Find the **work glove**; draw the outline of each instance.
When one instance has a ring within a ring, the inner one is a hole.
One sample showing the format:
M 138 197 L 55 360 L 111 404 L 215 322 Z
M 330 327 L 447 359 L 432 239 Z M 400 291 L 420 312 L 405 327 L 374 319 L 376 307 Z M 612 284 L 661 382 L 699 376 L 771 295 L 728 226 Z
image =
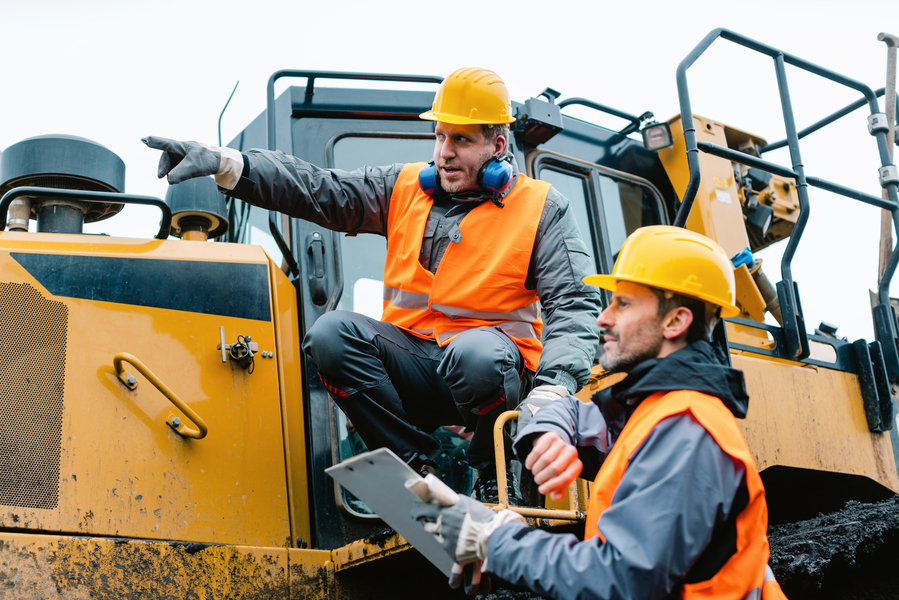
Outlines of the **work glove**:
M 513 437 L 525 428 L 539 409 L 552 402 L 563 398 L 569 394 L 566 387 L 558 385 L 541 385 L 532 389 L 528 396 L 522 401 L 516 409 L 519 413 L 517 424 L 513 433 Z
M 526 522 L 522 516 L 509 510 L 496 513 L 481 503 L 469 497 L 460 496 L 433 475 L 428 475 L 424 480 L 430 491 L 430 496 L 417 492 L 418 498 L 427 497 L 429 502 L 416 501 L 410 516 L 424 524 L 425 530 L 433 535 L 455 563 L 449 584 L 455 589 L 464 584 L 466 593 L 472 595 L 483 589 L 488 580 L 480 575 L 485 571 L 489 537 L 500 526 L 513 521 Z
M 157 174 L 158 178 L 167 177 L 169 184 L 173 185 L 192 178 L 215 175 L 217 184 L 227 189 L 233 189 L 239 180 L 243 167 L 243 158 L 237 150 L 230 148 L 223 148 L 192 141 L 183 142 L 161 137 L 149 136 L 140 140 L 151 148 L 163 151 L 158 165 Z

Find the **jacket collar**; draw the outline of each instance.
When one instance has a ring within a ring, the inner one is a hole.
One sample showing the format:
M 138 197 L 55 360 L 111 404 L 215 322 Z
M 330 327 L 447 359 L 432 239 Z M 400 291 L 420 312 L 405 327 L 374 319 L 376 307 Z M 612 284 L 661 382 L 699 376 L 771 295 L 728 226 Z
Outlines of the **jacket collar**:
M 621 381 L 594 394 L 592 399 L 599 407 L 607 423 L 613 441 L 617 438 L 627 421 L 642 401 L 654 393 L 686 390 L 698 392 L 719 398 L 736 418 L 745 418 L 748 408 L 748 396 L 742 371 L 727 366 L 726 359 L 707 342 L 700 340 L 664 358 L 647 360 L 636 367 Z

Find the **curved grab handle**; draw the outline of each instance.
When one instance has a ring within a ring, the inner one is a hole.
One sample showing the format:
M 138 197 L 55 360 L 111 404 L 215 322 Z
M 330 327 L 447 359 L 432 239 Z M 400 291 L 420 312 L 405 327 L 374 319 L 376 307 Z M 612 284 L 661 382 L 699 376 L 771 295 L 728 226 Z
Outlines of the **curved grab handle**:
M 509 506 L 509 500 L 508 485 L 506 473 L 505 448 L 503 429 L 506 422 L 519 419 L 519 411 L 505 411 L 499 415 L 494 424 L 494 443 L 498 492 L 499 497 L 498 508 L 511 510 L 527 517 L 560 521 L 585 522 L 586 514 L 577 509 L 579 505 L 577 485 L 574 481 L 569 487 L 569 496 L 570 510 Z
M 170 416 L 167 422 L 181 436 L 196 439 L 202 439 L 208 434 L 207 424 L 169 388 L 139 360 L 131 354 L 125 353 L 119 353 L 113 358 L 113 363 L 117 376 L 128 388 L 134 390 L 137 386 L 137 382 L 133 375 L 124 370 L 123 362 L 130 363 L 166 397 L 171 402 L 179 409 L 196 425 L 198 429 L 193 429 L 183 424 L 178 417 Z
M 163 240 L 167 238 L 170 232 L 172 216 L 171 209 L 163 200 L 155 197 L 107 192 L 38 187 L 34 186 L 22 186 L 10 190 L 4 194 L 0 200 L 0 231 L 6 228 L 8 208 L 14 199 L 25 196 L 36 197 L 69 198 L 75 200 L 85 200 L 108 204 L 133 204 L 153 206 L 159 208 L 162 214 L 158 233 L 154 238 Z

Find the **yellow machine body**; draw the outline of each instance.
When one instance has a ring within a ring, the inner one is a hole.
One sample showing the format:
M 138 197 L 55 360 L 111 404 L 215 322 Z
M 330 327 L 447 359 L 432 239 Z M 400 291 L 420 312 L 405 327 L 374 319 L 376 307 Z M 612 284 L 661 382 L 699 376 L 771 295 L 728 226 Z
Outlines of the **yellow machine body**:
M 17 457 L 31 468 L 18 475 L 20 492 L 5 495 L 0 515 L 0 527 L 92 536 L 125 536 L 153 540 L 288 548 L 296 538 L 310 538 L 301 410 L 286 401 L 302 397 L 296 363 L 298 353 L 296 300 L 289 283 L 259 247 L 172 241 L 141 241 L 66 235 L 5 233 L 0 236 L 0 270 L 7 363 L 3 366 L 3 397 L 24 431 Z M 137 358 L 208 424 L 208 434 L 200 440 L 181 436 L 168 423 L 172 417 L 191 422 L 152 383 L 126 364 L 135 379 L 133 391 L 116 376 L 112 358 L 123 351 Z M 234 267 L 234 276 L 253 276 L 250 285 L 262 285 L 254 300 L 265 308 L 254 316 L 240 307 L 241 299 L 205 301 L 206 307 L 224 306 L 232 315 L 194 312 L 206 297 L 228 288 L 189 276 L 215 264 L 223 277 Z M 252 374 L 230 359 L 223 363 L 219 347 L 222 328 L 228 344 L 243 335 L 259 345 Z M 75 297 L 93 286 L 95 294 L 119 300 L 144 296 L 143 305 Z M 58 276 L 59 268 L 77 273 L 68 279 Z M 177 309 L 152 306 L 152 297 Z M 273 359 L 261 358 L 261 351 L 272 352 Z M 120 269 L 112 278 L 108 269 Z

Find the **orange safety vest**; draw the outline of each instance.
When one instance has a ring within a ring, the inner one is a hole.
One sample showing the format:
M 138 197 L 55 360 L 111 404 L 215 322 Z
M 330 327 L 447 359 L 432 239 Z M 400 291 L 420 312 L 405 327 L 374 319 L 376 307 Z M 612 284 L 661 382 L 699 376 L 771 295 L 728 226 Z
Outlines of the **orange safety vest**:
M 536 370 L 542 348 L 541 337 L 543 326 L 537 292 L 524 287 L 538 226 L 550 184 L 520 175 L 511 191 L 503 198 L 504 208 L 486 200 L 470 211 L 459 224 L 462 240 L 448 245 L 435 274 L 424 268 L 419 261 L 425 225 L 434 200 L 421 190 L 418 180 L 419 171 L 425 163 L 409 163 L 402 169 L 391 196 L 388 216 L 387 249 L 384 278 L 384 311 L 381 320 L 396 325 L 419 337 L 436 340 L 440 346 L 445 346 L 457 335 L 472 328 L 499 327 L 514 340 L 524 358 L 527 369 Z
M 749 501 L 736 520 L 737 536 L 736 551 L 713 577 L 706 581 L 684 585 L 680 596 L 685 599 L 786 600 L 767 563 L 769 555 L 769 546 L 766 533 L 768 518 L 763 485 L 751 455 L 732 414 L 718 398 L 694 391 L 657 392 L 644 400 L 630 417 L 601 468 L 592 486 L 588 507 L 585 540 L 597 536 L 605 543 L 600 527 L 601 514 L 607 509 L 633 454 L 658 423 L 670 416 L 688 412 L 709 432 L 725 453 L 744 465 Z

